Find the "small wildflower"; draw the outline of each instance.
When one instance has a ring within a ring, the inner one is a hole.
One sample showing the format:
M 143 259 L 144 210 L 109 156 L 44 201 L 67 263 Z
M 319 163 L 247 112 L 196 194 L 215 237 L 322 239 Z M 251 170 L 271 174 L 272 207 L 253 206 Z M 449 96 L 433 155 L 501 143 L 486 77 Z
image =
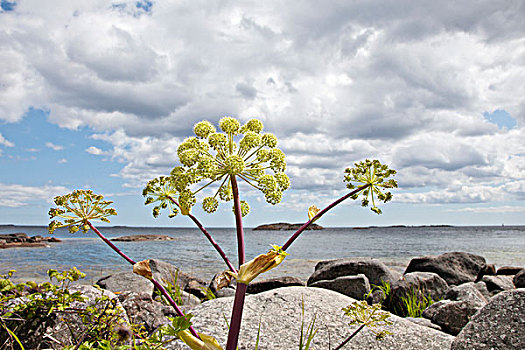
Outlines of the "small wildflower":
M 396 188 L 399 184 L 393 179 L 388 178 L 395 175 L 396 171 L 387 167 L 389 166 L 381 164 L 377 159 L 372 161 L 368 160 L 355 163 L 355 168 L 346 168 L 345 173 L 344 181 L 348 182 L 347 187 L 349 189 L 354 189 L 359 186 L 352 183 L 355 182 L 359 184 L 368 185 L 368 187 L 364 189 L 359 193 L 355 194 L 352 198 L 356 200 L 361 192 L 363 196 L 361 204 L 364 208 L 365 207 L 372 203 L 371 210 L 378 214 L 382 213 L 380 209 L 376 207 L 375 198 L 376 198 L 385 203 L 391 200 L 392 196 L 391 192 L 383 192 L 384 189 Z
M 81 228 L 85 234 L 90 228 L 88 222 L 94 220 L 99 220 L 105 222 L 110 222 L 108 216 L 117 215 L 116 210 L 108 207 L 113 201 L 105 201 L 103 196 L 95 194 L 90 190 L 75 190 L 72 193 L 55 197 L 54 201 L 57 207 L 49 210 L 50 219 L 58 218 L 58 220 L 53 220 L 49 225 L 49 232 L 53 233 L 55 229 L 62 227 L 68 227 L 70 233 L 78 232 Z
M 180 213 L 187 215 L 197 200 L 196 196 L 200 191 L 216 182 L 218 186 L 214 195 L 208 196 L 202 202 L 203 209 L 210 214 L 218 209 L 219 201 L 229 201 L 233 198 L 232 187 L 232 181 L 233 177 L 263 192 L 268 203 L 277 204 L 282 200 L 282 192 L 290 188 L 290 180 L 284 172 L 286 165 L 285 155 L 281 150 L 276 148 L 277 142 L 275 135 L 269 133 L 261 134 L 264 125 L 257 119 L 250 120 L 241 127 L 239 121 L 231 117 L 224 117 L 219 122 L 219 129 L 223 132 L 218 132 L 211 123 L 204 121 L 195 124 L 194 129 L 195 136 L 186 138 L 177 149 L 177 153 L 181 166 L 174 167 L 169 176 L 152 179 L 145 187 L 143 194 L 146 198 L 145 203 L 155 205 L 152 211 L 154 217 L 160 215 L 161 210 L 169 210 L 168 216 L 173 217 Z M 249 212 L 249 204 L 244 201 L 241 205 L 241 211 L 244 216 Z
M 349 325 L 354 325 L 354 324 L 366 326 L 376 337 L 379 341 L 387 335 L 391 333 L 383 329 L 378 331 L 377 327 L 384 327 L 392 324 L 393 322 L 389 320 L 390 314 L 382 310 L 380 304 L 368 305 L 367 301 L 356 301 L 342 309 L 345 315 L 351 318 Z

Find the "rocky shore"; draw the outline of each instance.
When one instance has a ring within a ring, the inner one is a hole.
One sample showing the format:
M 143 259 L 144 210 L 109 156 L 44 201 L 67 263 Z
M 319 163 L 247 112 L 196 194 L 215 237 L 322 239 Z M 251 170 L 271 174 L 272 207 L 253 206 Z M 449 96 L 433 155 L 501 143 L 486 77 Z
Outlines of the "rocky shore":
M 403 273 L 392 271 L 378 259 L 341 259 L 320 261 L 306 282 L 290 276 L 251 282 L 245 304 L 239 349 L 252 349 L 259 326 L 261 334 L 259 349 L 298 349 L 301 321 L 307 325 L 315 318 L 317 333 L 312 344 L 312 349 L 328 349 L 328 344 L 337 345 L 358 327 L 348 325 L 350 320 L 343 315 L 342 308 L 357 300 L 365 300 L 369 303 L 381 303 L 384 309 L 390 312 L 392 324 L 386 329 L 393 334 L 379 343 L 372 332 L 366 329 L 359 333 L 344 349 L 392 349 L 407 350 L 434 349 L 471 350 L 498 349 L 525 349 L 525 268 L 515 266 L 496 267 L 487 263 L 483 257 L 463 252 L 453 252 L 440 255 L 413 258 Z M 213 334 L 223 346 L 227 336 L 227 326 L 223 318 L 230 316 L 236 283 L 218 291 L 213 279 L 210 283 L 191 276 L 172 265 L 152 258 L 149 263 L 155 279 L 177 285 L 181 292 L 182 309 L 194 315 L 192 321 L 195 328 L 206 334 Z M 142 324 L 150 333 L 174 315 L 173 310 L 155 299 L 154 287 L 152 282 L 130 272 L 112 274 L 98 281 L 97 285 L 119 302 L 130 321 Z M 432 300 L 421 312 L 421 317 L 409 317 L 406 301 L 409 297 L 417 302 Z M 169 344 L 168 349 L 188 349 L 184 344 L 176 341 Z M 216 299 L 206 300 L 206 287 L 215 293 Z M 46 331 L 55 338 L 53 324 Z M 95 287 L 81 286 L 87 290 Z
M 14 233 L 10 234 L 0 234 L 0 249 L 12 248 L 23 247 L 47 247 L 51 246 L 47 243 L 51 242 L 54 243 L 61 242 L 61 240 L 55 237 L 43 237 L 39 235 L 34 236 L 30 237 L 24 233 Z

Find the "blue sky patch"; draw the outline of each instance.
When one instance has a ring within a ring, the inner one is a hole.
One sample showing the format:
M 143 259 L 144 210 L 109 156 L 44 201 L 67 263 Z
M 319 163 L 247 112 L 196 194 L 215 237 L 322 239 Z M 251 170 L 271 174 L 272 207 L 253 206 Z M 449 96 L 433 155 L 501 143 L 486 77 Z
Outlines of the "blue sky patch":
M 11 1 L 1 0 L 0 3 L 0 8 L 4 11 L 14 11 L 17 4 L 16 1 Z
M 106 190 L 117 188 L 122 184 L 120 178 L 111 175 L 119 172 L 122 165 L 104 156 L 90 154 L 86 150 L 90 147 L 96 147 L 104 151 L 108 150 L 108 144 L 100 140 L 96 140 L 91 137 L 94 132 L 88 128 L 73 130 L 62 128 L 48 121 L 48 112 L 31 108 L 20 122 L 14 123 L 0 124 L 0 132 L 5 139 L 14 145 L 10 147 L 3 147 L 0 156 L 0 167 L 2 171 L 1 183 L 16 183 L 29 186 L 40 186 L 48 184 L 68 186 L 74 188 L 95 184 Z
M 516 127 L 517 123 L 516 119 L 512 117 L 509 113 L 504 110 L 499 109 L 492 112 L 493 113 L 485 112 L 483 115 L 488 121 L 492 123 L 497 125 L 499 129 L 507 128 L 508 129 L 512 129 Z
M 148 13 L 151 12 L 152 7 L 154 2 L 146 0 L 136 1 L 136 7 L 139 9 L 141 9 Z

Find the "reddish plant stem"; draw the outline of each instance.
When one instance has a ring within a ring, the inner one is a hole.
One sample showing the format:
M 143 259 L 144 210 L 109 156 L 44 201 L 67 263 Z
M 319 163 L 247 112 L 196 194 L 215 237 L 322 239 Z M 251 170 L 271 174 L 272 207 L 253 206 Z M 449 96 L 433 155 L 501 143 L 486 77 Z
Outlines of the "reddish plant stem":
M 361 325 L 359 328 L 348 337 L 338 346 L 333 350 L 338 350 L 340 349 L 346 344 L 365 327 L 365 325 Z
M 92 230 L 108 245 L 117 253 L 132 265 L 136 264 L 136 262 L 130 258 L 119 249 L 110 241 L 94 226 L 92 224 L 89 220 L 87 223 Z
M 241 208 L 239 195 L 237 182 L 234 175 L 230 176 L 231 181 L 234 203 L 234 211 L 236 224 L 237 238 L 238 248 L 238 252 L 239 268 L 245 261 L 245 255 L 244 234 L 243 229 Z
M 246 292 L 248 285 L 243 283 L 238 283 L 236 288 L 236 292 L 233 307 L 227 342 L 226 350 L 233 350 L 237 349 L 238 339 L 241 325 L 244 303 Z
M 217 242 L 215 241 L 211 235 L 204 227 L 196 217 L 191 214 L 187 214 L 190 218 L 201 231 L 216 250 L 222 258 L 228 267 L 233 273 L 237 273 L 237 271 L 228 258 Z M 173 204 L 180 208 L 180 206 L 178 202 L 174 200 L 171 196 L 167 196 Z
M 119 249 L 110 241 L 89 221 L 86 222 L 92 230 L 108 245 L 116 252 L 132 265 L 136 265 L 136 262 L 130 258 Z M 159 282 L 152 278 L 151 280 L 154 285 L 168 301 L 174 308 L 179 316 L 186 317 L 182 311 L 168 293 L 165 289 Z M 195 337 L 199 338 L 197 332 L 190 325 L 189 330 Z
M 284 251 L 289 248 L 289 247 L 299 236 L 308 226 L 323 215 L 328 211 L 342 202 L 370 186 L 368 183 L 343 196 L 332 203 L 317 213 L 313 218 L 309 220 L 298 229 L 288 240 L 282 247 L 283 252 Z
M 159 282 L 152 278 L 151 280 L 154 285 L 168 301 L 176 311 L 179 316 L 185 317 L 184 313 L 180 309 L 176 303 L 165 289 Z M 200 338 L 197 333 L 191 325 L 190 325 L 189 329 L 193 336 L 194 336 L 200 339 Z
M 233 307 L 227 343 L 226 350 L 236 350 L 237 348 L 239 334 L 241 326 L 244 303 L 247 287 L 247 285 L 242 283 L 237 283 L 236 292 Z M 245 263 L 245 253 L 244 236 L 242 220 L 242 215 L 239 195 L 237 182 L 234 175 L 230 176 L 234 202 L 234 210 L 236 225 L 238 249 L 238 254 L 239 266 Z

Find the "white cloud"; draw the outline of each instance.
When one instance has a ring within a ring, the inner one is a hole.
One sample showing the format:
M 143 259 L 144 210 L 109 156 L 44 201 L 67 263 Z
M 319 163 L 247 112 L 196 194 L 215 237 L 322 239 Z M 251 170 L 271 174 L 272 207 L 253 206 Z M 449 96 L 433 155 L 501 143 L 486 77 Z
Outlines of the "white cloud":
M 94 146 L 89 146 L 85 151 L 90 154 L 95 155 L 100 155 L 107 154 L 102 150 Z
M 91 145 L 86 152 L 123 162 L 123 169 L 116 175 L 122 177 L 127 186 L 141 186 L 149 177 L 168 173 L 176 161 L 176 145 L 190 132 L 194 123 L 204 118 L 216 122 L 225 114 L 236 115 L 244 120 L 260 116 L 269 131 L 275 133 L 288 157 L 289 173 L 295 190 L 340 190 L 344 168 L 366 157 L 381 159 L 399 170 L 399 182 L 404 191 L 398 200 L 411 203 L 488 202 L 505 200 L 501 193 L 520 199 L 524 190 L 511 191 L 525 176 L 525 25 L 520 16 L 525 10 L 519 2 L 499 1 L 486 2 L 466 1 L 451 7 L 444 0 L 430 3 L 368 1 L 319 4 L 312 1 L 289 4 L 274 1 L 212 5 L 206 2 L 156 2 L 149 12 L 136 6 L 131 0 L 113 8 L 103 1 L 82 3 L 60 0 L 51 6 L 40 1 L 28 0 L 19 3 L 15 12 L 3 13 L 0 25 L 0 56 L 5 64 L 0 67 L 0 119 L 9 122 L 18 121 L 30 106 L 50 110 L 49 121 L 70 129 L 88 126 L 96 131 L 96 137 L 112 146 L 107 152 Z M 518 122 L 514 130 L 501 130 L 483 118 L 484 111 L 505 110 Z
M 45 146 L 54 150 L 55 151 L 59 151 L 64 149 L 64 147 L 60 145 L 56 145 L 50 142 L 46 142 L 45 145 Z
M 0 145 L 2 145 L 6 147 L 14 147 L 14 143 L 9 141 L 10 140 L 5 139 L 4 137 L 0 132 Z
M 470 207 L 458 209 L 454 209 L 446 210 L 449 212 L 460 212 L 483 213 L 518 213 L 525 212 L 525 207 L 521 206 L 501 206 L 497 207 Z
M 68 192 L 67 188 L 60 186 L 52 186 L 48 185 L 42 186 L 26 186 L 18 184 L 8 184 L 0 183 L 0 191 L 2 195 L 0 198 L 0 206 L 16 208 L 28 205 L 36 201 L 42 200 L 51 203 L 54 196 Z

